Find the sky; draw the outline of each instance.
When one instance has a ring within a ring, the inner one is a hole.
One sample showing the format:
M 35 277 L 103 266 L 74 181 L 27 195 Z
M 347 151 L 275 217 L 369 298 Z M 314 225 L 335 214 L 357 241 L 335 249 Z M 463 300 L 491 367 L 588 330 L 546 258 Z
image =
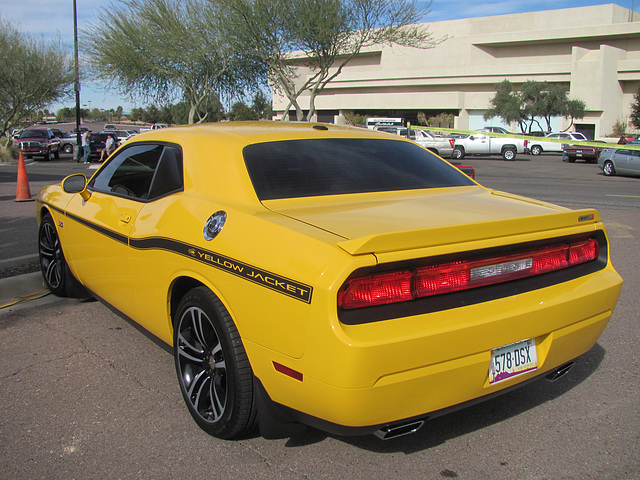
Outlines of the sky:
M 0 0 L 0 18 L 9 22 L 20 31 L 47 42 L 55 41 L 59 38 L 69 53 L 73 54 L 73 0 Z M 431 7 L 431 13 L 424 19 L 427 23 L 448 20 L 539 11 L 614 3 L 625 8 L 640 10 L 640 0 L 506 0 L 490 2 L 475 0 L 434 0 Z M 115 109 L 121 105 L 126 113 L 136 106 L 146 106 L 137 101 L 131 100 L 117 91 L 101 84 L 85 81 L 81 87 L 81 105 L 85 108 Z M 99 12 L 113 4 L 119 3 L 119 0 L 76 0 L 79 31 L 96 23 Z M 51 106 L 50 110 L 54 112 L 64 106 L 72 107 L 76 104 L 73 97 L 65 101 Z M 82 58 L 80 68 L 82 72 Z

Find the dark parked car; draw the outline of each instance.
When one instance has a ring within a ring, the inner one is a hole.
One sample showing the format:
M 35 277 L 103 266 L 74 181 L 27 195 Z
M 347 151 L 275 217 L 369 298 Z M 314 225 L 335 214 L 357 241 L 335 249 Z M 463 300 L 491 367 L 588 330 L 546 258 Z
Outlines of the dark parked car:
M 564 154 L 569 163 L 573 163 L 580 158 L 584 159 L 586 163 L 596 163 L 602 151 L 606 147 L 600 147 L 580 145 L 563 145 Z M 600 143 L 606 143 L 601 141 L 593 141 Z
M 100 157 L 103 149 L 105 148 L 107 138 L 110 135 L 114 137 L 115 147 L 119 146 L 118 139 L 114 132 L 99 132 L 91 134 L 90 141 L 90 145 L 91 149 L 90 156 L 91 157 L 95 156 Z
M 27 158 L 31 158 L 35 156 L 39 156 L 43 157 L 45 161 L 49 161 L 52 155 L 57 159 L 60 152 L 60 140 L 50 128 L 44 127 L 29 127 L 21 132 L 15 142 L 20 150 Z

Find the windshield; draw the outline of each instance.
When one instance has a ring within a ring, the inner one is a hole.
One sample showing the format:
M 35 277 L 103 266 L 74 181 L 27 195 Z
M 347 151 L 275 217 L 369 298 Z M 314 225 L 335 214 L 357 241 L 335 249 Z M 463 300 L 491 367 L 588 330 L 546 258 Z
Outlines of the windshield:
M 26 130 L 21 133 L 19 138 L 44 138 L 44 139 L 48 138 L 47 133 L 46 131 L 42 130 Z
M 245 162 L 255 190 L 260 200 L 390 191 L 475 185 L 467 176 L 416 144 L 402 141 L 377 139 L 308 139 L 263 143 L 246 146 L 244 150 Z

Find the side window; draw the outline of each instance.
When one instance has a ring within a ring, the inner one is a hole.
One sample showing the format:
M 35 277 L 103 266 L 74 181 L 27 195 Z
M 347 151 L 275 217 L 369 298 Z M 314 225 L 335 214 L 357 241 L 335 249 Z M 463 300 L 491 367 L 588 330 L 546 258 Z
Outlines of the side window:
M 170 146 L 165 146 L 164 150 L 160 159 L 159 165 L 157 166 L 150 190 L 149 199 L 154 199 L 183 189 L 182 152 L 177 148 Z
M 150 200 L 182 189 L 183 185 L 182 164 L 182 155 L 180 150 L 173 146 L 153 144 L 138 144 L 126 148 L 110 161 L 92 181 L 88 187 L 97 191 L 119 195 L 141 200 Z

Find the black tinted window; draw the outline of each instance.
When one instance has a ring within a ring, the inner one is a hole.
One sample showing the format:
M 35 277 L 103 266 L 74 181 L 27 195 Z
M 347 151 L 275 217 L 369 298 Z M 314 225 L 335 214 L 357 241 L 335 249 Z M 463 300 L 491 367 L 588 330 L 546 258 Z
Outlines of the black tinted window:
M 272 142 L 251 145 L 244 148 L 245 162 L 255 190 L 260 200 L 314 196 L 461 186 L 474 184 L 466 175 L 451 167 L 426 150 L 414 144 L 400 141 L 376 139 L 313 139 Z
M 145 200 L 159 197 L 182 189 L 183 182 L 181 150 L 171 146 L 152 144 L 143 144 L 141 145 L 134 145 L 119 152 L 91 182 L 90 187 L 96 190 Z

